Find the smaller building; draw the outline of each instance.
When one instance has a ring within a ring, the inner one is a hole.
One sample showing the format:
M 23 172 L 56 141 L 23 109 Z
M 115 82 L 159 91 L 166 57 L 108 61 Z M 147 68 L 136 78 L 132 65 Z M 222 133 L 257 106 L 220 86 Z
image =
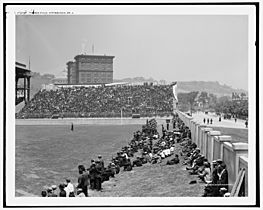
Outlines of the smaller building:
M 246 93 L 239 93 L 233 92 L 232 95 L 232 101 L 247 101 L 248 99 L 248 97 Z
M 56 86 L 58 85 L 52 84 L 42 84 L 42 86 L 41 90 L 52 91 L 50 90 L 56 91 L 54 90 L 60 89 Z
M 66 78 L 54 78 L 53 80 L 52 78 L 52 83 L 56 85 L 61 84 L 68 84 L 67 81 L 68 83 L 68 79 Z

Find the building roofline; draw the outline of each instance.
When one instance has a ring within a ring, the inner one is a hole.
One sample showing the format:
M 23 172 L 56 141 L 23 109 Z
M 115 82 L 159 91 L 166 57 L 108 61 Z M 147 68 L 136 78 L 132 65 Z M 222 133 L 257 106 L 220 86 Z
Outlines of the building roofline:
M 68 65 L 75 62 L 71 61 L 68 61 L 66 64 Z
M 79 58 L 95 57 L 100 58 L 115 58 L 115 56 L 101 55 L 88 55 L 80 54 L 82 55 L 78 55 L 73 58 L 76 60 Z

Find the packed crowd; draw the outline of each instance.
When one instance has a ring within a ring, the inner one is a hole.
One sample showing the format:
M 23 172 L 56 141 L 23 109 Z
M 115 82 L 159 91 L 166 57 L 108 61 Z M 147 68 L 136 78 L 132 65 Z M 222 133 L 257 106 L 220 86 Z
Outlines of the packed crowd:
M 63 88 L 56 90 L 40 90 L 29 103 L 18 113 L 17 118 L 29 118 L 34 116 L 49 117 L 55 114 L 62 116 L 69 116 L 77 113 L 81 116 L 89 117 L 99 117 L 110 116 L 121 117 L 121 112 L 130 116 L 134 113 L 138 113 L 142 115 L 162 113 L 170 113 L 172 110 L 172 88 L 168 85 L 157 86 L 149 85 L 139 85 L 135 86 L 112 86 L 102 87 L 104 86 L 96 87 L 75 87 Z
M 77 185 L 74 187 L 70 180 L 66 178 L 66 182 L 59 185 L 59 194 L 55 193 L 57 187 L 53 186 L 43 191 L 41 195 L 44 197 L 76 197 L 88 197 L 88 190 L 93 190 L 102 191 L 102 183 L 109 180 L 122 171 L 130 171 L 134 169 L 134 167 L 141 167 L 145 164 L 155 164 L 164 163 L 167 165 L 172 165 L 179 164 L 181 158 L 185 160 L 181 165 L 188 165 L 186 168 L 190 174 L 198 176 L 202 182 L 206 183 L 203 196 L 220 196 L 227 195 L 228 187 L 228 178 L 226 166 L 221 160 L 213 161 L 212 167 L 206 158 L 200 154 L 200 150 L 195 143 L 191 142 L 191 134 L 190 130 L 182 121 L 178 116 L 175 116 L 172 121 L 173 130 L 169 128 L 167 123 L 167 131 L 162 125 L 162 134 L 160 135 L 157 131 L 157 124 L 155 119 L 147 120 L 145 125 L 142 126 L 142 130 L 134 132 L 133 138 L 131 140 L 127 145 L 121 148 L 111 160 L 107 166 L 106 166 L 101 156 L 99 155 L 97 160 L 91 160 L 90 166 L 86 168 L 82 165 L 78 166 L 79 175 Z M 179 154 L 175 153 L 177 147 L 181 148 Z M 195 179 L 188 184 L 198 183 Z M 164 160 L 169 157 L 171 157 L 167 160 Z

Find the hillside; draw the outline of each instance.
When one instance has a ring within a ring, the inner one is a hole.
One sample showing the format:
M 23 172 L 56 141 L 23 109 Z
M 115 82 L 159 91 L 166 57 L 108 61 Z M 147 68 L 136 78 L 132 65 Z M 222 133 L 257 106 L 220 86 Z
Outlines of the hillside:
M 239 89 L 235 89 L 230 86 L 223 84 L 225 85 L 221 85 L 219 82 L 215 81 L 198 81 L 180 82 L 179 80 L 178 85 L 178 92 L 182 92 L 201 91 L 199 92 L 203 91 L 217 95 L 217 96 L 230 95 L 233 93 L 231 92 L 236 92 L 240 93 L 243 92 L 247 93 L 247 91 Z
M 240 89 L 235 89 L 230 86 L 226 85 L 221 85 L 219 82 L 215 81 L 178 81 L 178 92 L 183 92 L 200 91 L 204 91 L 210 93 L 212 93 L 218 96 L 229 95 L 229 96 L 233 93 L 231 92 L 236 92 L 240 93 L 243 92 L 247 93 L 247 91 Z M 136 77 L 134 78 L 128 78 L 116 80 L 113 81 L 116 82 L 126 82 L 131 83 L 146 82 L 163 83 L 163 81 L 158 81 L 151 78 L 147 79 L 146 79 L 142 77 Z
M 235 89 L 227 85 L 222 85 L 218 82 L 214 81 L 178 81 L 178 92 L 204 91 L 210 93 L 212 93 L 218 96 L 228 95 L 229 97 L 233 92 L 237 92 L 239 93 L 243 92 L 247 93 L 247 91 L 239 89 Z M 31 97 L 42 88 L 42 84 L 48 84 L 52 83 L 52 79 L 56 77 L 55 76 L 50 74 L 46 74 L 42 75 L 38 73 L 32 72 L 31 83 Z M 114 82 L 140 83 L 147 82 L 151 82 L 161 84 L 168 84 L 165 80 L 158 81 L 152 78 L 147 79 L 143 77 L 133 77 L 135 78 L 114 79 Z M 18 82 L 22 85 L 22 79 Z

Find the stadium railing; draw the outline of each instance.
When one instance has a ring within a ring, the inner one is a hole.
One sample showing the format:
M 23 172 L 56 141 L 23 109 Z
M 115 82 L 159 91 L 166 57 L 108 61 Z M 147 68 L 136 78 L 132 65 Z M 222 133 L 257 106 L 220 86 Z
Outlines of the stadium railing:
M 32 119 L 51 118 L 54 114 L 58 114 L 59 116 L 59 118 L 121 118 L 121 114 L 120 112 L 116 113 L 112 112 L 105 112 L 97 113 L 91 112 L 87 113 L 77 112 L 70 112 L 58 113 L 54 113 L 48 112 L 50 113 L 36 113 L 16 114 L 16 118 L 21 119 Z M 170 110 L 165 112 L 139 112 L 141 118 L 142 117 L 169 117 L 171 114 Z M 131 118 L 133 113 L 131 112 L 123 112 L 122 115 L 123 118 Z

